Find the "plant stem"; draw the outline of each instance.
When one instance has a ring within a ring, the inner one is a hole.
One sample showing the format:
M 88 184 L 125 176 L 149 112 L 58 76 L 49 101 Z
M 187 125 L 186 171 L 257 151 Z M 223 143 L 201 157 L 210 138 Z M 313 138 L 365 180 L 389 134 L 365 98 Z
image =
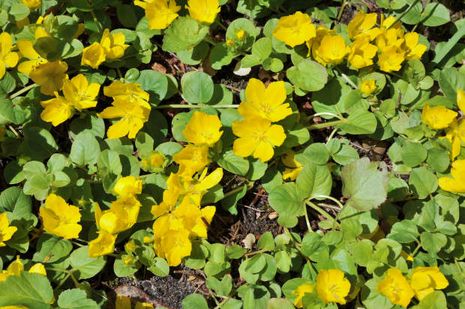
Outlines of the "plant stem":
M 310 130 L 314 130 L 321 129 L 329 127 L 333 127 L 344 123 L 348 120 L 345 119 L 339 119 L 341 120 L 336 120 L 323 123 L 315 124 L 311 125 L 307 127 Z
M 224 194 L 223 199 L 229 196 L 239 192 L 243 190 L 243 185 L 245 184 L 241 184 L 241 185 L 235 188 L 230 191 L 229 191 Z M 253 186 L 253 182 L 249 182 L 245 185 L 247 186 L 247 190 L 250 190 Z
M 347 1 L 345 0 L 343 0 L 343 2 L 340 8 L 338 14 L 337 19 L 339 22 L 342 17 L 342 15 L 347 4 Z
M 233 105 L 201 105 L 181 104 L 169 104 L 165 105 L 162 105 L 154 107 L 154 109 L 199 109 L 208 107 L 218 109 L 233 109 L 238 108 L 239 105 L 231 104 Z
M 357 88 L 358 90 L 358 86 L 345 74 L 341 72 L 339 72 L 341 77 L 343 78 L 346 83 L 350 85 L 350 86 L 356 90 Z
M 343 208 L 343 204 L 340 201 L 333 197 L 324 195 L 319 195 L 313 198 L 323 198 L 328 199 L 335 202 L 339 207 L 340 208 L 342 209 Z
M 335 218 L 334 218 L 324 210 L 309 200 L 307 200 L 306 204 L 315 210 L 322 215 L 327 219 L 333 222 L 333 226 L 338 227 L 339 227 L 339 223 L 337 222 Z
M 389 29 L 402 19 L 405 15 L 409 13 L 409 11 L 421 0 L 415 0 L 405 11 L 396 18 L 395 22 L 390 25 L 387 29 L 387 30 Z
M 32 84 L 30 85 L 25 87 L 19 90 L 11 95 L 10 94 L 10 99 L 13 99 L 18 96 L 38 86 L 37 84 Z
M 305 209 L 305 219 L 308 231 L 311 232 L 312 230 L 311 225 L 309 219 L 307 208 L 306 206 Z

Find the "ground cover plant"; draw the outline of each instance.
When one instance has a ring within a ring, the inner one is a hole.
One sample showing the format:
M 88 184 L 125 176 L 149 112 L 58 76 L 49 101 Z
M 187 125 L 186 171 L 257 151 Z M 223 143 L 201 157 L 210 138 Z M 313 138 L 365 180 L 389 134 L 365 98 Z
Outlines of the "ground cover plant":
M 310 1 L 306 0 L 0 0 L 0 308 L 183 308 L 187 309 L 324 308 L 465 308 L 465 96 L 465 1 L 375 0 Z

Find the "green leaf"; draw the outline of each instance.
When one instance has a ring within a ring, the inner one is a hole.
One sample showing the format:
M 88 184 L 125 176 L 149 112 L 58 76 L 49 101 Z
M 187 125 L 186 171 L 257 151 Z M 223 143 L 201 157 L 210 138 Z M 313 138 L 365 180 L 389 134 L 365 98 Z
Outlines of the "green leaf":
M 26 5 L 21 2 L 14 2 L 9 11 L 10 15 L 14 16 L 15 21 L 19 21 L 24 19 L 25 18 L 30 14 L 30 10 L 29 9 Z
M 299 190 L 299 193 L 307 198 L 317 198 L 321 196 L 326 196 L 330 195 L 331 190 L 332 186 L 332 179 L 330 171 L 326 165 L 318 165 L 310 163 L 307 163 L 303 169 L 299 174 L 296 180 L 297 189 Z
M 278 222 L 283 225 L 287 227 L 292 227 L 296 225 L 298 216 L 303 216 L 305 212 L 305 206 L 304 201 L 305 197 L 299 190 L 295 183 L 285 183 L 273 189 L 270 193 L 268 198 L 271 207 L 278 212 L 279 216 Z
M 168 275 L 169 273 L 169 266 L 166 260 L 162 258 L 156 257 L 152 262 L 151 266 L 148 268 L 151 272 L 157 276 L 162 277 L 164 277 Z
M 4 212 L 5 211 L 13 212 L 12 213 L 14 219 L 21 219 L 21 218 L 25 219 L 29 217 L 32 210 L 30 197 L 24 194 L 22 190 L 18 187 L 10 187 L 1 192 L 0 197 L 0 211 Z
M 37 127 L 29 127 L 29 126 L 23 129 L 24 139 L 19 148 L 17 152 L 31 159 L 40 161 L 45 159 L 49 157 L 58 150 L 58 146 L 52 134 L 47 130 L 43 128 Z
M 410 142 L 406 142 L 402 148 L 401 153 L 402 160 L 406 165 L 410 167 L 414 167 L 419 165 L 426 160 L 427 156 L 427 151 L 423 146 L 422 144 L 418 143 Z
M 184 298 L 182 302 L 182 308 L 185 309 L 189 309 L 193 308 L 198 309 L 207 309 L 209 308 L 207 303 L 205 299 L 202 295 L 198 294 L 191 294 Z
M 435 27 L 440 26 L 449 22 L 450 20 L 450 15 L 449 11 L 443 4 L 439 3 L 432 2 L 427 4 L 422 14 L 426 19 L 423 19 L 423 24 L 426 26 L 431 27 Z
M 288 69 L 286 73 L 289 80 L 296 86 L 301 89 L 305 91 L 312 92 L 320 90 L 324 87 L 328 79 L 328 75 L 326 69 L 321 65 L 316 62 L 309 59 L 304 59 L 306 60 L 301 61 L 295 66 Z
M 207 74 L 203 72 L 195 72 L 197 71 L 184 74 L 181 80 L 182 94 L 185 100 L 192 104 L 204 103 L 208 103 L 212 99 L 214 92 L 214 84 L 212 78 Z
M 248 160 L 245 159 L 234 154 L 232 150 L 228 150 L 230 151 L 225 152 L 217 162 L 219 166 L 232 173 L 237 175 L 244 176 L 246 175 L 249 169 L 250 164 Z
M 96 163 L 98 158 L 100 154 L 100 146 L 97 140 L 91 132 L 86 131 L 84 132 L 77 134 L 71 147 L 70 155 L 69 156 L 72 161 L 79 166 L 90 165 Z
M 419 234 L 417 226 L 414 222 L 410 220 L 405 219 L 401 221 L 396 223 L 392 226 L 391 230 L 387 237 L 394 240 L 398 241 L 400 243 L 408 243 L 413 242 L 418 238 Z
M 420 199 L 424 199 L 437 190 L 438 186 L 438 180 L 434 173 L 433 173 L 424 167 L 420 167 L 412 170 L 409 180 L 409 185 L 412 186 L 416 193 Z
M 414 309 L 430 309 L 443 308 L 447 308 L 447 300 L 443 292 L 439 291 L 433 291 L 433 292 L 425 296 L 420 302 L 417 306 L 411 307 Z
M 75 289 L 71 289 L 63 291 L 59 296 L 57 303 L 59 308 L 68 309 L 90 309 L 94 308 L 96 309 L 100 308 L 94 300 L 88 298 L 86 292 L 80 289 L 76 288 Z
M 339 127 L 347 133 L 352 134 L 371 134 L 375 132 L 377 125 L 377 121 L 376 117 L 373 113 L 366 111 L 361 110 L 357 110 L 350 114 L 345 123 L 339 125 Z
M 195 20 L 187 16 L 178 17 L 170 26 L 166 31 L 163 40 L 163 50 L 173 52 L 178 52 L 186 50 L 190 50 L 200 43 L 207 34 L 209 30 L 209 27 L 201 24 Z
M 39 239 L 36 249 L 37 250 L 34 254 L 32 260 L 36 262 L 47 263 L 53 263 L 58 261 L 63 258 L 68 256 L 72 249 L 72 245 L 70 241 L 53 236 L 48 234 L 43 234 Z
M 54 301 L 54 297 L 52 288 L 46 276 L 34 273 L 25 272 L 21 272 L 19 276 L 10 276 L 4 281 L 0 282 L 0 306 L 15 305 L 24 305 L 31 309 L 41 309 L 50 308 L 50 306 Z
M 164 99 L 168 92 L 168 80 L 167 76 L 159 72 L 152 70 L 141 70 L 139 76 L 135 82 L 139 83 L 143 89 L 153 95 L 155 95 L 156 99 L 160 101 Z
M 445 235 L 438 233 L 424 232 L 420 235 L 420 239 L 422 247 L 431 254 L 436 254 L 446 245 L 447 241 L 447 237 Z
M 79 248 L 72 252 L 69 258 L 70 264 L 75 271 L 76 269 L 77 277 L 80 279 L 87 279 L 93 277 L 101 271 L 105 265 L 105 259 L 102 257 L 95 258 L 89 257 L 88 250 L 88 246 L 84 246 Z
M 377 162 L 372 162 L 367 158 L 362 158 L 344 167 L 341 174 L 343 185 L 343 193 L 344 197 L 348 198 L 346 205 L 362 211 L 365 211 L 376 208 L 382 204 L 387 199 L 388 175 L 386 169 L 379 171 Z

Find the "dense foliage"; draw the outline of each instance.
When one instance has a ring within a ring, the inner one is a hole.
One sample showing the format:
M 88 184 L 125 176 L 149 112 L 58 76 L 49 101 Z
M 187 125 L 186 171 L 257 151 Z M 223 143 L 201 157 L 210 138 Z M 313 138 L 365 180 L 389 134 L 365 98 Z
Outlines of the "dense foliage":
M 168 299 L 151 299 L 113 294 L 107 283 L 126 276 L 142 280 L 155 276 L 179 278 L 179 273 L 200 274 L 201 283 L 181 300 L 183 309 L 327 308 L 463 308 L 465 299 L 465 69 L 463 1 L 375 0 L 312 1 L 304 0 L 62 0 L 0 0 L 0 184 L 0 308 L 124 308 L 179 307 Z M 266 216 L 268 231 L 246 232 L 235 241 L 224 218 L 240 218 L 247 207 Z M 260 209 L 253 208 L 258 198 L 263 201 Z

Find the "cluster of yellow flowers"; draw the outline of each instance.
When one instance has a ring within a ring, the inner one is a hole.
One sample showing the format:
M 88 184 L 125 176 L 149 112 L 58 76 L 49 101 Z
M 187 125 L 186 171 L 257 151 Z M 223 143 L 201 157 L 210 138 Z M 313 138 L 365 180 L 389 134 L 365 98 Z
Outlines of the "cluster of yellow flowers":
M 182 133 L 189 143 L 172 158 L 179 166 L 178 171 L 170 175 L 167 181 L 167 187 L 163 194 L 163 200 L 160 204 L 152 206 L 152 214 L 156 217 L 153 225 L 154 239 L 154 247 L 157 255 L 167 260 L 170 266 L 176 266 L 180 264 L 183 258 L 190 255 L 192 248 L 192 238 L 207 238 L 207 230 L 216 210 L 215 206 L 201 207 L 202 198 L 208 190 L 218 184 L 223 176 L 223 170 L 219 167 L 209 174 L 207 166 L 210 161 L 208 154 L 210 147 L 217 143 L 222 135 L 221 122 L 217 115 L 209 115 L 202 112 L 195 112 Z
M 100 42 L 95 42 L 90 45 L 84 49 L 82 55 L 81 64 L 89 66 L 94 69 L 97 69 L 100 64 L 106 61 L 110 61 L 114 60 L 119 59 L 124 56 L 125 51 L 129 45 L 125 44 L 125 36 L 122 32 L 114 33 L 110 33 L 109 29 L 105 29 L 102 35 Z
M 441 105 L 431 107 L 429 104 L 425 104 L 422 113 L 422 121 L 429 127 L 434 130 L 446 130 L 446 134 L 444 137 L 452 144 L 451 155 L 451 159 L 454 160 L 460 154 L 462 144 L 465 143 L 465 119 L 458 120 L 458 113 Z M 465 160 L 457 160 L 452 163 L 451 177 L 443 177 L 439 178 L 439 185 L 443 190 L 456 193 L 465 193 Z M 456 101 L 457 105 L 462 112 L 465 112 L 465 91 L 458 88 Z
M 175 0 L 134 0 L 135 5 L 139 6 L 145 10 L 145 15 L 148 21 L 149 27 L 151 29 L 155 29 L 160 30 L 165 29 L 179 16 L 178 13 L 182 7 L 177 5 Z M 220 10 L 219 0 L 188 0 L 186 8 L 187 8 L 191 17 L 199 22 L 207 24 L 211 24 L 215 21 L 216 17 Z
M 5 242 L 11 239 L 13 235 L 17 230 L 17 227 L 11 225 L 6 212 L 2 213 L 0 213 L 0 247 L 2 247 L 6 246 Z
M 428 295 L 436 290 L 440 290 L 446 288 L 449 284 L 446 278 L 440 271 L 438 267 L 417 267 L 413 269 L 411 276 L 410 281 L 406 279 L 398 268 L 390 268 L 386 273 L 382 281 L 379 282 L 378 287 L 378 291 L 389 299 L 392 303 L 406 308 L 414 296 L 420 301 Z
M 127 176 L 119 179 L 116 183 L 113 189 L 113 193 L 117 196 L 117 199 L 111 203 L 111 206 L 108 210 L 102 211 L 97 203 L 95 203 L 95 219 L 98 230 L 98 237 L 89 242 L 89 256 L 95 257 L 109 254 L 113 252 L 116 239 L 118 234 L 131 228 L 137 221 L 141 205 L 136 196 L 142 192 L 142 181 L 133 176 Z
M 245 91 L 245 99 L 240 105 L 238 109 L 239 114 L 245 119 L 233 122 L 232 127 L 233 132 L 238 138 L 234 141 L 233 148 L 234 153 L 241 157 L 245 157 L 252 156 L 264 162 L 270 161 L 274 154 L 274 147 L 278 147 L 282 145 L 286 139 L 286 135 L 282 126 L 273 123 L 283 120 L 292 113 L 289 103 L 285 103 L 287 99 L 287 95 L 285 85 L 283 81 L 273 82 L 266 87 L 259 79 L 250 79 Z
M 293 291 L 294 301 L 294 305 L 298 308 L 303 308 L 303 298 L 308 294 L 312 294 L 315 290 L 318 296 L 325 304 L 332 303 L 346 304 L 346 298 L 348 295 L 351 288 L 351 285 L 349 280 L 345 278 L 344 272 L 338 269 L 330 269 L 326 270 L 321 270 L 318 274 L 316 280 L 316 286 L 309 282 L 300 285 Z
M 1 270 L 0 275 L 0 282 L 5 281 L 8 277 L 13 276 L 19 276 L 24 270 L 24 266 L 22 262 L 19 258 L 19 256 L 17 256 L 16 260 L 10 263 L 9 265 L 5 270 Z M 28 271 L 30 273 L 34 273 L 39 274 L 45 276 L 47 276 L 46 270 L 43 264 L 41 263 L 36 263 L 30 267 Z
M 415 32 L 405 33 L 400 23 L 396 22 L 396 18 L 392 16 L 385 18 L 381 16 L 381 24 L 377 28 L 378 17 L 377 13 L 358 13 L 350 22 L 347 30 L 350 41 L 346 40 L 343 36 L 322 25 L 316 26 L 312 23 L 310 16 L 301 12 L 297 12 L 293 15 L 282 17 L 273 33 L 274 37 L 292 47 L 306 44 L 312 57 L 322 65 L 336 65 L 342 63 L 346 57 L 351 69 L 358 70 L 373 65 L 375 57 L 378 56 L 377 63 L 382 71 L 389 72 L 400 71 L 403 61 L 413 59 L 420 59 L 427 47 L 419 42 L 419 35 Z

